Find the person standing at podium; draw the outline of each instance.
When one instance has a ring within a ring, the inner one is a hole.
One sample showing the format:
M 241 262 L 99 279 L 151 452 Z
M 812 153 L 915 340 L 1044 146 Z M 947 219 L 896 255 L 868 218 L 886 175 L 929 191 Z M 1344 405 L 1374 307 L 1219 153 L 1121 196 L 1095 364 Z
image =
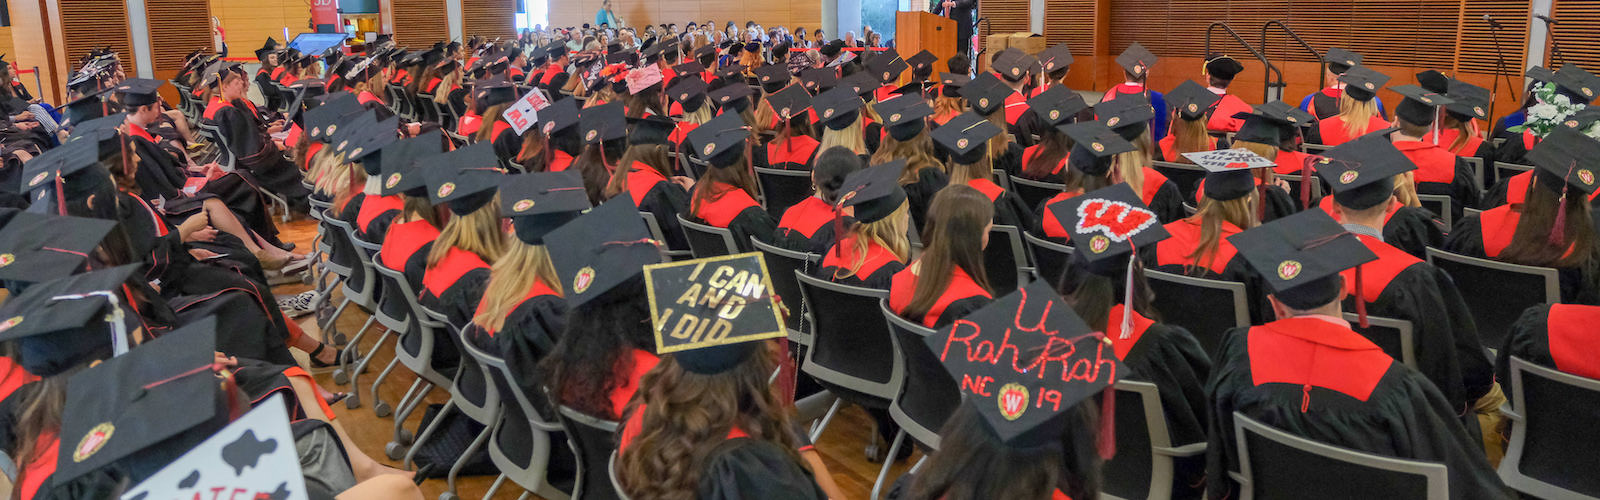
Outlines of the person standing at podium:
M 950 18 L 956 22 L 957 52 L 962 55 L 969 55 L 974 26 L 974 13 L 978 6 L 978 0 L 931 0 L 930 12 Z

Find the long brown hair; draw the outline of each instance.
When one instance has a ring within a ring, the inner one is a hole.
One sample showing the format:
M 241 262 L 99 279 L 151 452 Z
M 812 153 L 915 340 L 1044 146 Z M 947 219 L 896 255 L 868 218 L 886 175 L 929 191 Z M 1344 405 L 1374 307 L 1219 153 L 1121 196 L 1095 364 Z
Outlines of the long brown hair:
M 1022 172 L 1025 176 L 1031 179 L 1048 179 L 1051 173 L 1069 154 L 1071 142 L 1060 130 L 1055 127 L 1047 126 L 1040 134 L 1037 153 L 1023 165 Z M 1063 167 L 1063 174 L 1068 169 Z
M 1174 137 L 1174 148 L 1175 158 L 1165 158 L 1165 161 L 1187 164 L 1193 163 L 1181 154 L 1205 151 L 1213 149 L 1204 118 L 1196 120 L 1183 120 L 1178 112 L 1174 112 L 1170 135 Z M 1269 159 L 1276 156 L 1268 156 Z
M 1551 178 L 1536 174 L 1527 192 L 1524 204 L 1512 206 L 1512 210 L 1518 210 L 1521 214 L 1510 244 L 1499 254 L 1499 260 L 1524 265 L 1581 269 L 1585 282 L 1594 282 L 1600 270 L 1600 246 L 1592 220 L 1588 201 L 1581 191 L 1569 189 L 1563 201 L 1562 195 L 1539 184 L 1551 182 Z M 1558 213 L 1562 209 L 1566 210 L 1562 241 L 1553 244 L 1551 239 Z
M 1027 447 L 1012 447 L 1001 441 L 973 405 L 961 404 L 947 420 L 940 431 L 940 449 L 928 457 L 926 467 L 915 476 L 906 498 L 910 500 L 1049 500 L 1058 490 L 1075 499 L 1093 499 L 1099 496 L 1099 460 L 1096 449 L 1098 405 L 1090 399 L 1063 410 L 1069 415 L 1058 443 Z
M 1201 195 L 1198 212 L 1190 218 L 1199 220 L 1201 227 L 1200 239 L 1193 251 L 1184 257 L 1189 261 L 1185 266 L 1185 273 L 1198 276 L 1203 274 L 1215 258 L 1223 233 L 1223 223 L 1231 224 L 1241 230 L 1249 230 L 1257 225 L 1255 206 L 1259 201 L 1257 192 L 1252 191 L 1249 195 L 1231 200 L 1217 200 Z
M 401 220 L 409 221 L 414 219 L 426 221 L 432 226 L 436 228 L 441 227 L 440 218 L 437 207 L 431 204 L 429 198 L 425 196 L 419 197 L 413 197 L 402 193 L 399 195 L 403 201 L 403 207 L 401 216 Z
M 658 365 L 641 378 L 638 391 L 628 404 L 623 420 L 630 421 L 636 412 L 642 412 L 637 438 L 616 457 L 622 489 L 629 497 L 669 500 L 695 499 L 704 464 L 711 451 L 720 446 L 731 429 L 740 429 L 752 439 L 774 443 L 792 463 L 805 466 L 796 449 L 797 439 L 791 428 L 790 418 L 768 380 L 776 366 L 775 355 L 765 343 L 736 367 L 722 373 L 709 375 L 688 372 L 671 356 L 664 356 Z
M 920 318 L 926 315 L 947 289 L 957 268 L 963 270 L 983 289 L 990 290 L 985 271 L 983 256 L 983 243 L 986 228 L 993 221 L 994 205 L 984 194 L 965 184 L 953 183 L 937 193 L 931 203 L 926 221 L 926 249 L 916 263 L 918 277 L 912 300 L 901 315 L 910 318 Z
M 856 275 L 864 264 L 868 252 L 873 244 L 884 247 L 897 257 L 899 261 L 903 262 L 910 257 L 910 245 L 908 239 L 909 203 L 904 201 L 888 217 L 868 223 L 857 223 L 850 228 L 848 239 L 852 245 L 855 258 L 848 266 L 834 272 L 833 279 L 841 279 Z M 838 244 L 844 244 L 846 240 L 842 238 Z
M 441 261 L 453 247 L 475 254 L 486 262 L 492 264 L 504 253 L 506 236 L 500 228 L 499 194 L 496 194 L 491 201 L 472 213 L 451 217 L 432 244 L 427 261 L 427 268 L 431 269 Z
M 1455 139 L 1447 148 L 1451 151 L 1456 151 L 1463 147 L 1473 138 L 1473 134 L 1470 128 L 1471 119 L 1464 121 L 1459 120 L 1451 113 L 1448 112 L 1443 114 L 1439 122 L 1440 130 L 1456 130 L 1458 133 Z
M 43 434 L 47 432 L 59 433 L 65 401 L 67 381 L 70 375 L 83 369 L 79 367 L 64 373 L 45 377 L 35 383 L 21 387 L 12 397 L 24 402 L 13 429 L 16 440 L 9 454 L 15 458 L 20 472 L 15 484 L 20 486 L 29 469 L 28 465 L 42 458 L 41 455 L 47 451 L 44 447 Z
M 942 172 L 944 165 L 933 155 L 934 147 L 926 128 L 911 139 L 904 141 L 897 140 L 891 135 L 885 136 L 877 151 L 873 153 L 869 163 L 874 165 L 886 163 L 898 159 L 906 159 L 907 163 L 898 180 L 901 185 L 916 183 L 920 178 L 920 172 L 927 168 L 939 168 Z
M 493 263 L 489 280 L 486 286 L 477 312 L 472 320 L 474 324 L 492 331 L 501 330 L 507 317 L 525 298 L 536 283 L 542 283 L 557 293 L 562 293 L 561 281 L 557 276 L 546 248 L 542 245 L 530 245 L 518 239 L 507 244 L 508 248 L 504 254 Z
M 608 199 L 629 192 L 628 177 L 634 163 L 641 163 L 653 169 L 664 177 L 670 179 L 672 175 L 671 163 L 668 157 L 668 146 L 660 144 L 640 144 L 630 146 L 625 150 L 604 190 L 604 197 Z
M 503 121 L 502 113 L 512 104 L 508 103 L 501 103 L 488 107 L 480 116 L 482 119 L 480 127 L 474 137 L 474 142 L 479 142 L 492 141 L 494 137 L 494 124 Z
M 696 182 L 695 187 L 691 200 L 691 214 L 698 214 L 702 205 L 718 199 L 731 189 L 722 186 L 729 186 L 733 189 L 741 189 L 755 199 L 755 181 L 749 169 L 744 167 L 742 159 L 731 166 L 725 168 L 713 167 L 707 167 L 700 180 Z

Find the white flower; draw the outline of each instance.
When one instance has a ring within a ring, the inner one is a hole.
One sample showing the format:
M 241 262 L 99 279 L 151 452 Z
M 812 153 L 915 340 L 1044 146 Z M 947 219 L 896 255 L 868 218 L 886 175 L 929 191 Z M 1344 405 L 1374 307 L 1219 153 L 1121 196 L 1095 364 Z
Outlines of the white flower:
M 1560 113 L 1560 111 L 1556 105 L 1541 102 L 1530 107 L 1527 112 L 1528 116 L 1532 119 L 1537 120 L 1555 120 Z
M 1552 102 L 1561 107 L 1570 107 L 1572 104 L 1571 100 L 1564 94 L 1556 93 L 1553 97 Z

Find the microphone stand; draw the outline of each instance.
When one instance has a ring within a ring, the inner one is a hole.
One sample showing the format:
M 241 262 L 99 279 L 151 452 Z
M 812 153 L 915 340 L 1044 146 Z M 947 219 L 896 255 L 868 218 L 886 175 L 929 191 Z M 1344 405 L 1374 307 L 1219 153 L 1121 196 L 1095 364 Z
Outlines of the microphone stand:
M 1513 94 L 1513 102 L 1521 103 L 1516 91 L 1517 87 L 1507 70 L 1503 51 L 1498 41 L 1497 33 L 1500 28 L 1499 24 L 1490 20 L 1491 37 L 1497 54 L 1497 74 L 1493 81 L 1493 87 L 1490 98 L 1489 109 L 1490 113 L 1487 118 L 1491 133 L 1495 126 L 1493 112 L 1495 104 L 1495 98 L 1498 94 L 1498 86 L 1502 76 L 1507 81 L 1508 90 Z
M 1565 59 L 1559 47 L 1559 44 L 1556 38 L 1554 28 L 1555 24 L 1550 19 L 1540 16 L 1539 19 L 1545 22 L 1546 27 L 1549 39 L 1551 43 L 1555 62 L 1565 64 Z

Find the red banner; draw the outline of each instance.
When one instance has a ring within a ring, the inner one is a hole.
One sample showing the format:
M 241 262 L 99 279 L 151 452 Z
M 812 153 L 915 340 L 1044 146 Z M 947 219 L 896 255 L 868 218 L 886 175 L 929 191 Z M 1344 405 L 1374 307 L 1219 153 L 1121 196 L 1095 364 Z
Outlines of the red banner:
M 337 0 L 310 0 L 312 29 L 314 30 L 316 25 L 329 24 L 337 27 L 341 25 L 338 12 L 338 4 Z

